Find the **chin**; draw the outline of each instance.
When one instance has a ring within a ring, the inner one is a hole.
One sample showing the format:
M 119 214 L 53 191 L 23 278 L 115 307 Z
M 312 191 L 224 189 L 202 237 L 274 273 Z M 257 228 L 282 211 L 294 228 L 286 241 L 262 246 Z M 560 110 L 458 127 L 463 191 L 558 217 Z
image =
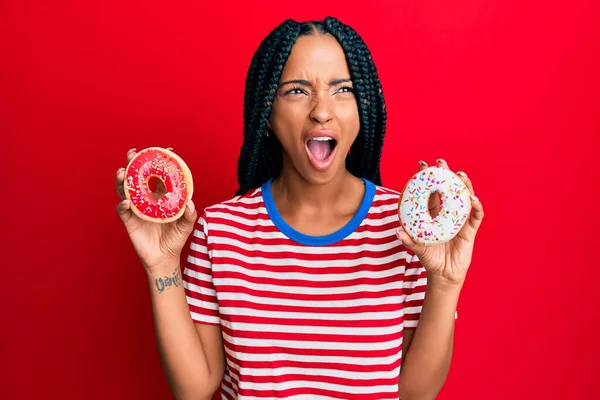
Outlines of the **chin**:
M 337 159 L 331 166 L 325 170 L 319 170 L 314 167 L 309 160 L 308 162 L 303 165 L 301 169 L 297 169 L 298 173 L 301 175 L 304 180 L 313 185 L 322 185 L 327 184 L 335 180 L 345 173 L 345 160 L 341 160 L 341 162 L 337 162 Z

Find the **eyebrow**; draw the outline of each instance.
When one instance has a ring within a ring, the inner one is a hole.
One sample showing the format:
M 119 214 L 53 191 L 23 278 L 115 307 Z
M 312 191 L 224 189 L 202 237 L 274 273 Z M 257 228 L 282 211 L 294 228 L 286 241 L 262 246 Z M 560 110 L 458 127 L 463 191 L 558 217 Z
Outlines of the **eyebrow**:
M 299 84 L 305 86 L 312 86 L 310 82 L 306 80 L 298 79 L 294 80 L 291 80 L 283 82 L 278 86 L 280 87 L 289 84 Z M 339 79 L 334 79 L 329 82 L 329 86 L 334 86 L 338 85 L 342 83 L 352 83 L 351 79 L 347 78 L 337 78 Z

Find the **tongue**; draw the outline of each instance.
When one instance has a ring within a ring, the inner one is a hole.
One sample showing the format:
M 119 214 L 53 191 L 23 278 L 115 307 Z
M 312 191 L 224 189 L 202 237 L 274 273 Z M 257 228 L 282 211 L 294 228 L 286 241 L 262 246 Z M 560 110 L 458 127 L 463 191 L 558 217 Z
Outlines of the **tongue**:
M 316 159 L 320 161 L 324 161 L 329 156 L 331 152 L 331 148 L 328 141 L 308 140 L 308 148 L 311 153 Z

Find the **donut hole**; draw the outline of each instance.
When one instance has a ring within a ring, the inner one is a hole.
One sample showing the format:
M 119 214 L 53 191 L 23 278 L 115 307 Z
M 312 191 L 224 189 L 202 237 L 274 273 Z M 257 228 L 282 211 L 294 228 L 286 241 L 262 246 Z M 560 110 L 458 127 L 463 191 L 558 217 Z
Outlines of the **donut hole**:
M 148 181 L 148 186 L 153 198 L 157 200 L 161 199 L 165 196 L 166 192 L 166 188 L 164 182 L 159 178 L 155 176 L 151 176 Z
M 442 193 L 438 191 L 435 191 L 431 193 L 431 194 L 428 201 L 428 209 L 430 214 L 432 218 L 435 218 L 440 214 L 442 202 Z

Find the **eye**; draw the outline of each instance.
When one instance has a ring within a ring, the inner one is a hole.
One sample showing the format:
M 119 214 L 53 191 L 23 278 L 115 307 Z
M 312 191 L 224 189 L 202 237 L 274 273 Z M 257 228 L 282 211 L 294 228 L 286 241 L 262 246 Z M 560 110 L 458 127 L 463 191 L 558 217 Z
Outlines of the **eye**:
M 302 88 L 298 87 L 294 87 L 283 93 L 286 95 L 293 94 L 291 95 L 296 95 L 305 94 L 305 92 Z
M 344 86 L 342 87 L 335 92 L 337 93 L 354 93 L 354 88 L 349 86 Z

